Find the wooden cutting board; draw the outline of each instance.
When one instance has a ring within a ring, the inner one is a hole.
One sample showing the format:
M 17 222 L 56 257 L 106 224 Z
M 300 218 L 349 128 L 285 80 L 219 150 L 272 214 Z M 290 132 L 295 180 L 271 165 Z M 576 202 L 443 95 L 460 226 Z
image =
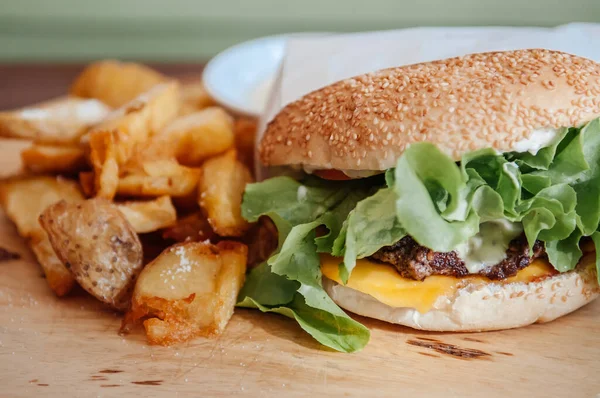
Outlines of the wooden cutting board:
M 314 341 L 289 319 L 255 311 L 238 309 L 223 335 L 215 339 L 199 339 L 170 348 L 147 345 L 141 330 L 127 336 L 117 334 L 122 316 L 107 309 L 81 291 L 62 299 L 56 298 L 47 286 L 39 267 L 28 249 L 11 224 L 0 213 L 0 246 L 22 255 L 20 260 L 0 263 L 0 397 L 42 396 L 47 397 L 86 396 L 162 396 L 166 397 L 243 395 L 250 396 L 374 396 L 467 397 L 598 397 L 600 388 L 600 300 L 570 315 L 551 323 L 512 330 L 474 334 L 449 334 L 420 332 L 359 317 L 372 331 L 371 341 L 363 351 L 355 354 L 342 354 L 325 349 Z M 1 141 L 0 146 L 0 173 L 9 173 L 17 167 L 19 143 Z

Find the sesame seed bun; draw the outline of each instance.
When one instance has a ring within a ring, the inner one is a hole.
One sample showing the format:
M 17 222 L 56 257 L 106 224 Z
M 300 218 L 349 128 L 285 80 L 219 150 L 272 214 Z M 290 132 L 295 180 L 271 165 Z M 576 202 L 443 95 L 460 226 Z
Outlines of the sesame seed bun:
M 529 137 L 534 130 L 578 126 L 600 116 L 600 64 L 581 57 L 554 51 L 536 49 L 475 54 L 443 60 L 387 69 L 343 80 L 313 92 L 286 106 L 268 125 L 259 149 L 260 158 L 265 165 L 303 165 L 314 168 L 350 170 L 385 170 L 392 167 L 408 145 L 421 141 L 430 141 L 458 161 L 465 152 L 490 147 L 503 152 L 512 150 L 516 143 Z
M 323 285 L 330 297 L 341 307 L 357 314 L 421 330 L 473 332 L 506 329 L 520 327 L 535 323 L 549 322 L 573 311 L 592 301 L 600 295 L 594 264 L 595 253 L 582 258 L 582 263 L 576 270 L 528 283 L 509 283 L 467 284 L 460 288 L 450 297 L 440 297 L 429 312 L 421 313 L 414 308 L 392 307 L 382 303 L 369 295 L 324 278 Z

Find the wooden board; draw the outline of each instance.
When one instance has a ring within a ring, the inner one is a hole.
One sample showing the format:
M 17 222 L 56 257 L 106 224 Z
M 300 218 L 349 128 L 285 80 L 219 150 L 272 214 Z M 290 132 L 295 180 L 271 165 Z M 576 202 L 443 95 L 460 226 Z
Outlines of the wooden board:
M 227 396 L 236 394 L 250 396 L 366 396 L 479 397 L 512 396 L 543 397 L 595 397 L 600 390 L 600 300 L 568 316 L 551 323 L 514 330 L 476 334 L 447 334 L 419 332 L 359 317 L 372 331 L 371 342 L 361 353 L 343 354 L 325 349 L 314 341 L 292 321 L 280 316 L 238 309 L 223 335 L 215 339 L 199 339 L 171 348 L 148 346 L 141 330 L 127 336 L 119 336 L 120 315 L 108 310 L 81 291 L 63 299 L 56 298 L 48 288 L 39 267 L 12 225 L 0 213 L 0 246 L 20 254 L 21 260 L 0 263 L 0 396 L 13 397 L 37 396 L 52 397 L 77 396 Z M 18 153 L 21 143 L 0 141 L 0 171 L 6 175 L 18 167 Z

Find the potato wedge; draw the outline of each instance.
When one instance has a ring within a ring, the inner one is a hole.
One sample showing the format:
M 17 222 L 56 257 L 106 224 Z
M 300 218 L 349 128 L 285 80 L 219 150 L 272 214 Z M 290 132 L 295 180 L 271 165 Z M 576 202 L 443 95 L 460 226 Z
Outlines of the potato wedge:
M 35 177 L 18 178 L 0 182 L 0 204 L 4 210 L 9 219 L 16 225 L 19 235 L 25 238 L 29 238 L 32 234 L 43 231 L 38 221 L 39 215 L 49 206 L 63 199 L 72 202 L 77 202 L 83 200 L 83 196 L 76 182 L 59 177 L 43 176 L 33 176 Z
M 180 103 L 178 82 L 170 81 L 155 86 L 111 113 L 100 123 L 93 127 L 91 131 L 119 131 L 123 136 L 121 140 L 122 154 L 119 160 L 122 164 L 127 160 L 136 144 L 143 142 L 152 134 L 159 131 L 177 116 Z
M 203 164 L 199 187 L 199 204 L 208 216 L 208 220 L 216 233 L 221 236 L 242 236 L 249 227 L 248 222 L 241 217 L 241 206 L 243 193 L 247 184 L 253 181 L 251 174 L 247 167 L 236 159 L 236 150 L 230 150 L 224 154 L 210 159 Z
M 257 122 L 255 119 L 247 118 L 242 118 L 235 121 L 234 126 L 235 142 L 235 146 L 237 150 L 238 159 L 248 167 L 252 172 L 254 167 L 254 156 L 257 127 Z
M 119 179 L 119 167 L 117 149 L 118 131 L 96 131 L 89 134 L 90 159 L 94 172 L 94 195 L 106 199 L 112 199 L 115 195 L 117 191 Z
M 42 231 L 33 233 L 28 241 L 28 244 L 42 268 L 49 286 L 55 293 L 58 297 L 62 297 L 70 292 L 75 284 L 75 279 L 70 271 L 57 256 L 53 248 L 45 231 L 41 230 Z
M 86 67 L 73 83 L 70 89 L 70 94 L 86 98 L 96 98 L 113 107 L 117 108 L 129 102 L 139 95 L 149 90 L 154 86 L 167 80 L 167 77 L 148 67 L 140 64 L 132 63 L 124 63 L 114 60 L 104 60 L 92 64 Z
M 117 206 L 106 200 L 96 197 L 80 203 L 69 203 L 61 201 L 50 206 L 39 217 L 40 224 L 45 230 L 58 257 L 70 269 L 78 283 L 93 296 L 117 309 L 124 310 L 128 308 L 135 280 L 142 268 L 143 262 L 142 246 L 137 235 Z
M 174 159 L 161 159 L 153 161 L 148 161 L 131 170 L 125 170 L 118 183 L 118 194 L 125 196 L 150 197 L 156 197 L 166 195 L 179 197 L 188 195 L 196 189 L 200 174 L 198 170 L 179 165 Z
M 25 170 L 35 173 L 74 173 L 80 170 L 86 166 L 86 159 L 84 150 L 80 146 L 70 145 L 68 146 L 64 145 L 34 144 L 21 152 L 22 165 Z
M 247 248 L 240 242 L 222 241 L 216 245 L 195 242 L 181 243 L 170 247 L 144 268 L 137 281 L 134 291 L 131 310 L 123 321 L 124 328 L 144 318 L 144 325 L 148 340 L 152 344 L 167 345 L 184 341 L 197 336 L 209 336 L 221 334 L 232 315 L 239 291 L 243 284 L 245 276 Z
M 117 203 L 117 208 L 121 211 L 136 233 L 147 233 L 171 226 L 177 221 L 177 214 L 169 196 L 163 196 L 156 199 L 147 201 L 132 201 Z
M 208 107 L 216 105 L 215 101 L 210 96 L 203 85 L 202 81 L 191 81 L 189 82 L 183 82 L 181 86 L 181 95 L 182 103 L 179 114 L 183 116 L 188 114 L 193 113 Z
M 162 234 L 162 238 L 173 240 L 177 242 L 181 242 L 192 241 L 197 242 L 215 239 L 215 234 L 206 217 L 199 211 L 181 218 L 177 220 L 175 224 L 170 227 L 165 229 Z
M 76 141 L 89 127 L 98 123 L 105 118 L 111 112 L 111 108 L 96 99 L 85 99 L 74 97 L 62 97 L 53 100 L 10 111 L 0 112 L 0 137 L 7 137 L 34 140 L 39 143 L 71 143 Z
M 233 119 L 220 107 L 210 107 L 198 112 L 177 118 L 167 125 L 156 138 L 159 145 L 166 147 L 169 143 L 173 146 L 174 154 L 180 163 L 189 166 L 198 166 L 207 158 L 224 152 L 234 146 Z
M 49 206 L 61 200 L 65 200 L 69 202 L 78 202 L 83 200 L 83 196 L 80 191 L 76 182 L 57 177 L 40 176 L 9 180 L 0 183 L 0 203 L 8 218 L 16 225 L 19 235 L 27 239 L 30 246 L 43 270 L 50 288 L 59 296 L 67 294 L 71 289 L 75 281 L 73 276 L 70 272 L 56 256 L 45 232 L 38 221 L 39 215 Z
M 95 194 L 95 190 L 94 183 L 95 177 L 94 172 L 79 172 L 79 182 L 82 190 L 84 194 L 87 198 L 93 197 Z

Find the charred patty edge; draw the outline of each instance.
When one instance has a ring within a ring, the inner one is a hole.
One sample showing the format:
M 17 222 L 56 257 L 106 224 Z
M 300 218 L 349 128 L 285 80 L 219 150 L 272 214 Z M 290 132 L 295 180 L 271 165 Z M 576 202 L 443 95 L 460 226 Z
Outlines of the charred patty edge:
M 391 246 L 385 246 L 373 254 L 370 258 L 379 262 L 393 265 L 402 277 L 420 281 L 431 275 L 462 277 L 469 275 L 481 275 L 493 280 L 501 280 L 516 275 L 518 271 L 528 266 L 535 259 L 545 256 L 544 244 L 538 240 L 533 246 L 533 254 L 529 256 L 529 246 L 525 235 L 521 234 L 520 236 L 510 241 L 509 245 L 506 251 L 506 258 L 494 265 L 487 267 L 476 274 L 470 274 L 463 261 L 455 251 L 447 252 L 437 252 L 420 245 L 411 236 L 406 236 Z

